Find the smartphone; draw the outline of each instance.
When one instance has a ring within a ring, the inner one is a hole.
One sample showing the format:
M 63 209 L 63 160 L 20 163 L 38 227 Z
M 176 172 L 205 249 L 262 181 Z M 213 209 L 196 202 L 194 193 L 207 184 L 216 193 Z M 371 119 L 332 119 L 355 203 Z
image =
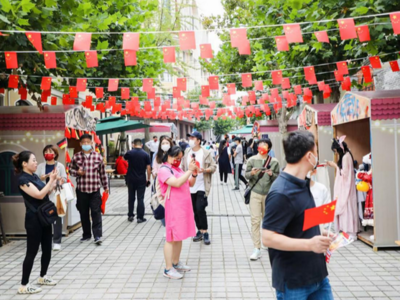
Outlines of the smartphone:
M 192 153 L 192 157 L 194 160 L 196 156 L 195 153 Z
M 263 167 L 259 168 L 256 169 L 263 171 L 268 170 L 267 168 Z
M 58 162 L 56 160 L 54 167 L 55 171 L 57 168 Z

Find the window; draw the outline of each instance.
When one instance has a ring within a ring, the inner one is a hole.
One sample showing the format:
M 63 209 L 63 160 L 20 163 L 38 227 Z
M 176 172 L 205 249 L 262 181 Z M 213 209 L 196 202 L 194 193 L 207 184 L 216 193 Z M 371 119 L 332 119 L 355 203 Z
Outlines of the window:
M 32 106 L 32 105 L 29 101 L 25 100 L 22 100 L 20 99 L 15 102 L 15 106 Z
M 4 95 L 2 94 L 0 94 L 0 106 L 5 106 L 4 99 Z
M 4 192 L 4 195 L 11 196 L 20 195 L 18 188 L 18 176 L 14 174 L 14 169 L 11 157 L 17 153 L 7 151 L 0 153 L 0 178 L 3 178 L 0 181 L 0 191 Z
M 163 82 L 172 82 L 173 80 L 172 75 L 167 72 L 164 72 L 162 78 Z

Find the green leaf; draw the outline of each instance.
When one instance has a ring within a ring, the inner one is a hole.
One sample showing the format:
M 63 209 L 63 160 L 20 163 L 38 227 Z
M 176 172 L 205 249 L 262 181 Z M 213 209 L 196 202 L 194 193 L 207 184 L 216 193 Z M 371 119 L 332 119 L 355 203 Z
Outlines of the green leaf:
M 355 9 L 354 12 L 358 15 L 364 15 L 368 13 L 369 9 L 370 8 L 364 7 L 359 7 Z
M 30 12 L 36 5 L 29 0 L 22 0 L 19 5 L 22 9 L 22 11 L 26 12 Z
M 55 0 L 45 0 L 45 4 L 48 8 L 49 7 L 57 6 L 57 1 Z
M 11 9 L 12 12 L 12 6 L 10 2 L 8 1 L 10 0 L 0 0 L 1 8 L 4 12 L 8 13 Z
M 11 24 L 11 22 L 4 16 L 0 14 L 0 20 L 4 22 L 4 23 Z
M 28 20 L 24 19 L 18 19 L 18 24 L 22 26 L 29 26 L 30 25 Z

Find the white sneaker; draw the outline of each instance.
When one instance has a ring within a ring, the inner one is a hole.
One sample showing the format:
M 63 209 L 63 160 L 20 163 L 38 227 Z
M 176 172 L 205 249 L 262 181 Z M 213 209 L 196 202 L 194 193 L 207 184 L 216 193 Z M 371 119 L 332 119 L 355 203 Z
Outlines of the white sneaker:
M 18 290 L 18 294 L 34 294 L 38 293 L 42 291 L 42 289 L 38 287 L 32 286 L 29 283 L 28 285 L 19 287 Z
M 260 249 L 255 248 L 253 251 L 252 255 L 250 256 L 250 260 L 254 261 L 258 260 L 261 256 L 261 252 Z
M 51 277 L 45 276 L 43 277 L 39 277 L 38 280 L 38 284 L 42 285 L 53 286 L 57 285 L 57 282 L 50 278 Z
M 61 244 L 54 244 L 53 247 L 53 251 L 60 251 L 61 249 Z
M 183 272 L 187 272 L 191 270 L 191 268 L 189 266 L 185 265 L 181 262 L 179 261 L 177 265 L 174 265 L 173 263 L 173 268 L 174 268 L 178 271 Z
M 178 280 L 183 278 L 183 275 L 177 271 L 173 266 L 169 271 L 164 270 L 163 275 L 165 277 L 172 279 Z

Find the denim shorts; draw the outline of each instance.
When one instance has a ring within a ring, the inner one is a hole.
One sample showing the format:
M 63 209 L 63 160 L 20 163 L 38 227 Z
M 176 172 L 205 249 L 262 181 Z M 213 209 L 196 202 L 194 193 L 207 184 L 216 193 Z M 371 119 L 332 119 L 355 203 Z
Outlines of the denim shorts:
M 285 292 L 277 291 L 276 290 L 277 300 L 334 300 L 331 288 L 328 277 L 327 277 L 321 281 L 321 282 L 305 286 L 300 288 L 294 289 L 288 289 L 285 284 Z

